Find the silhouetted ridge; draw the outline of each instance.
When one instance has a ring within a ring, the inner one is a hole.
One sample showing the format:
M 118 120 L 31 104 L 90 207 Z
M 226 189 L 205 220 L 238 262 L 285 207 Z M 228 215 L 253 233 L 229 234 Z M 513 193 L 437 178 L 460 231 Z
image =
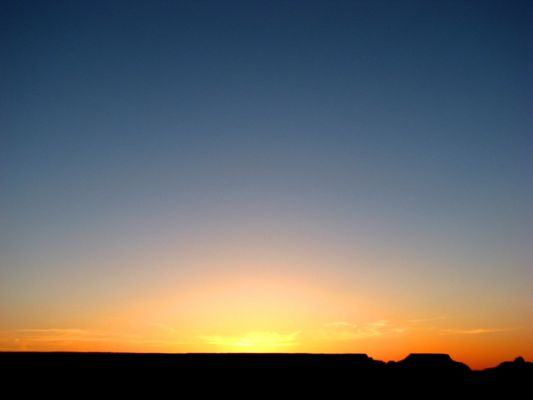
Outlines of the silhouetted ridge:
M 447 354 L 441 354 L 437 353 L 433 354 L 429 353 L 413 353 L 397 364 L 405 368 L 421 370 L 429 372 L 430 371 L 453 371 L 459 373 L 466 373 L 470 371 L 470 368 L 465 364 L 455 361 Z
M 515 371 L 526 370 L 533 368 L 533 362 L 529 362 L 525 361 L 523 357 L 518 357 L 512 361 L 508 361 L 500 363 L 496 368 L 494 369 Z
M 530 385 L 533 380 L 533 362 L 525 361 L 523 357 L 518 357 L 513 361 L 506 361 L 501 363 L 496 367 L 487 369 L 479 372 L 479 374 L 484 381 L 488 382 L 492 386 L 501 386 L 501 382 L 514 387 L 519 387 L 526 382 Z
M 473 371 L 466 365 L 456 361 L 446 354 L 411 354 L 402 361 L 387 363 L 375 360 L 365 354 L 211 354 L 207 353 L 189 354 L 76 353 L 32 353 L 0 352 L 0 377 L 19 391 L 31 392 L 37 389 L 39 394 L 47 387 L 54 392 L 66 382 L 67 386 L 87 388 L 113 388 L 123 395 L 129 391 L 136 395 L 143 387 L 153 397 L 153 390 L 168 391 L 193 389 L 198 398 L 215 390 L 217 395 L 224 393 L 234 397 L 238 394 L 252 398 L 265 391 L 274 396 L 286 395 L 288 390 L 300 397 L 304 394 L 314 395 L 319 392 L 331 397 L 333 393 L 340 395 L 360 390 L 371 390 L 378 398 L 385 394 L 390 395 L 408 394 L 411 398 L 418 393 L 420 397 L 431 398 L 435 393 L 456 396 L 471 394 L 476 398 L 482 395 L 504 392 L 505 398 L 528 389 L 533 379 L 533 364 L 520 357 L 483 371 Z

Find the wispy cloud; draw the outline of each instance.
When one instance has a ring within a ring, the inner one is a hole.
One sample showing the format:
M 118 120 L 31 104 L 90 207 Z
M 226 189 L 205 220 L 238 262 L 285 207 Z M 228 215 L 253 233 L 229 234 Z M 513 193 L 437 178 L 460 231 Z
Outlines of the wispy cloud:
M 111 332 L 100 330 L 81 329 L 77 328 L 26 328 L 28 329 L 6 330 L 0 331 L 0 342 L 12 344 L 8 348 L 16 347 L 25 350 L 35 348 L 51 348 L 68 347 L 73 344 L 85 345 L 96 344 L 127 344 L 160 345 L 167 342 L 159 338 L 147 337 L 140 335 Z
M 325 340 L 332 341 L 345 341 L 362 339 L 386 335 L 393 334 L 400 334 L 405 332 L 406 328 L 392 324 L 387 320 L 379 320 L 362 324 L 357 324 L 345 321 L 335 321 L 324 324 L 324 329 L 322 332 L 322 336 Z
M 477 335 L 495 333 L 509 331 L 514 329 L 512 328 L 476 328 L 474 329 L 446 329 L 442 332 L 445 334 L 466 335 Z
M 93 342 L 98 341 L 106 341 L 114 339 L 118 337 L 117 334 L 101 331 L 70 328 L 49 328 L 47 329 L 21 329 L 15 332 L 20 337 L 34 341 L 47 341 L 51 342 L 74 341 L 89 341 Z
M 430 317 L 423 318 L 411 319 L 407 320 L 408 323 L 415 324 L 423 323 L 432 322 L 440 320 L 443 320 L 447 318 L 447 315 L 445 314 L 441 314 L 443 315 L 439 315 Z
M 356 325 L 352 323 L 344 321 L 332 321 L 334 322 L 329 322 L 323 325 L 326 327 L 337 328 L 348 328 L 355 327 Z

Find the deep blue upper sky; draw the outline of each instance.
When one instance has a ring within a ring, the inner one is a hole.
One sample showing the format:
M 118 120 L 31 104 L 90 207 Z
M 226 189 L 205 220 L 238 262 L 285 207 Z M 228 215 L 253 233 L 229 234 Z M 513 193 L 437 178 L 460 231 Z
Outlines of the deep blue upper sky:
M 0 164 L 2 239 L 5 254 L 2 268 L 16 289 L 36 278 L 35 271 L 43 267 L 57 279 L 72 260 L 107 251 L 156 243 L 175 234 L 176 247 L 185 236 L 230 231 L 239 238 L 263 234 L 289 242 L 302 232 L 316 232 L 326 251 L 348 251 L 354 244 L 370 252 L 405 251 L 429 266 L 437 254 L 456 254 L 468 280 L 480 272 L 467 270 L 474 264 L 491 268 L 523 282 L 531 259 L 533 185 L 532 138 L 533 4 L 528 1 L 148 1 L 4 1 L 0 7 Z

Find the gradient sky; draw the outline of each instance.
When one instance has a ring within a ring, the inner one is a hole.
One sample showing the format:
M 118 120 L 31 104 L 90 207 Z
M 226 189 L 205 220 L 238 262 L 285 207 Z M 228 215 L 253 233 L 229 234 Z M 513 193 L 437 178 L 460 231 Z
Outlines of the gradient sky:
M 533 77 L 533 2 L 525 1 L 13 1 L 0 4 L 0 350 L 19 350 L 363 352 L 380 359 L 398 359 L 413 351 L 445 352 L 478 368 L 521 355 L 533 360 Z

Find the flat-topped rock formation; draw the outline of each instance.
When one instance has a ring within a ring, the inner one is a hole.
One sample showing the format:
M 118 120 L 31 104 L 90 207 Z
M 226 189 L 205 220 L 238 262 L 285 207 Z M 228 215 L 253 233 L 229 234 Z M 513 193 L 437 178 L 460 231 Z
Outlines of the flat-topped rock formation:
M 418 393 L 429 398 L 437 394 L 458 395 L 458 391 L 477 396 L 503 392 L 506 396 L 526 390 L 533 381 L 533 364 L 520 358 L 483 371 L 473 371 L 466 365 L 456 361 L 446 354 L 411 354 L 401 361 L 387 363 L 373 359 L 365 354 L 192 354 L 76 353 L 58 353 L 2 352 L 0 356 L 0 376 L 4 382 L 11 383 L 20 391 L 56 390 L 68 385 L 90 389 L 100 386 L 123 394 L 127 393 L 138 394 L 140 390 L 161 391 L 174 390 L 175 385 L 183 390 L 193 388 L 198 395 L 216 392 L 226 395 L 246 394 L 249 399 L 261 394 L 280 395 L 290 393 L 299 395 L 356 393 L 360 390 L 375 393 L 377 397 L 393 394 Z

